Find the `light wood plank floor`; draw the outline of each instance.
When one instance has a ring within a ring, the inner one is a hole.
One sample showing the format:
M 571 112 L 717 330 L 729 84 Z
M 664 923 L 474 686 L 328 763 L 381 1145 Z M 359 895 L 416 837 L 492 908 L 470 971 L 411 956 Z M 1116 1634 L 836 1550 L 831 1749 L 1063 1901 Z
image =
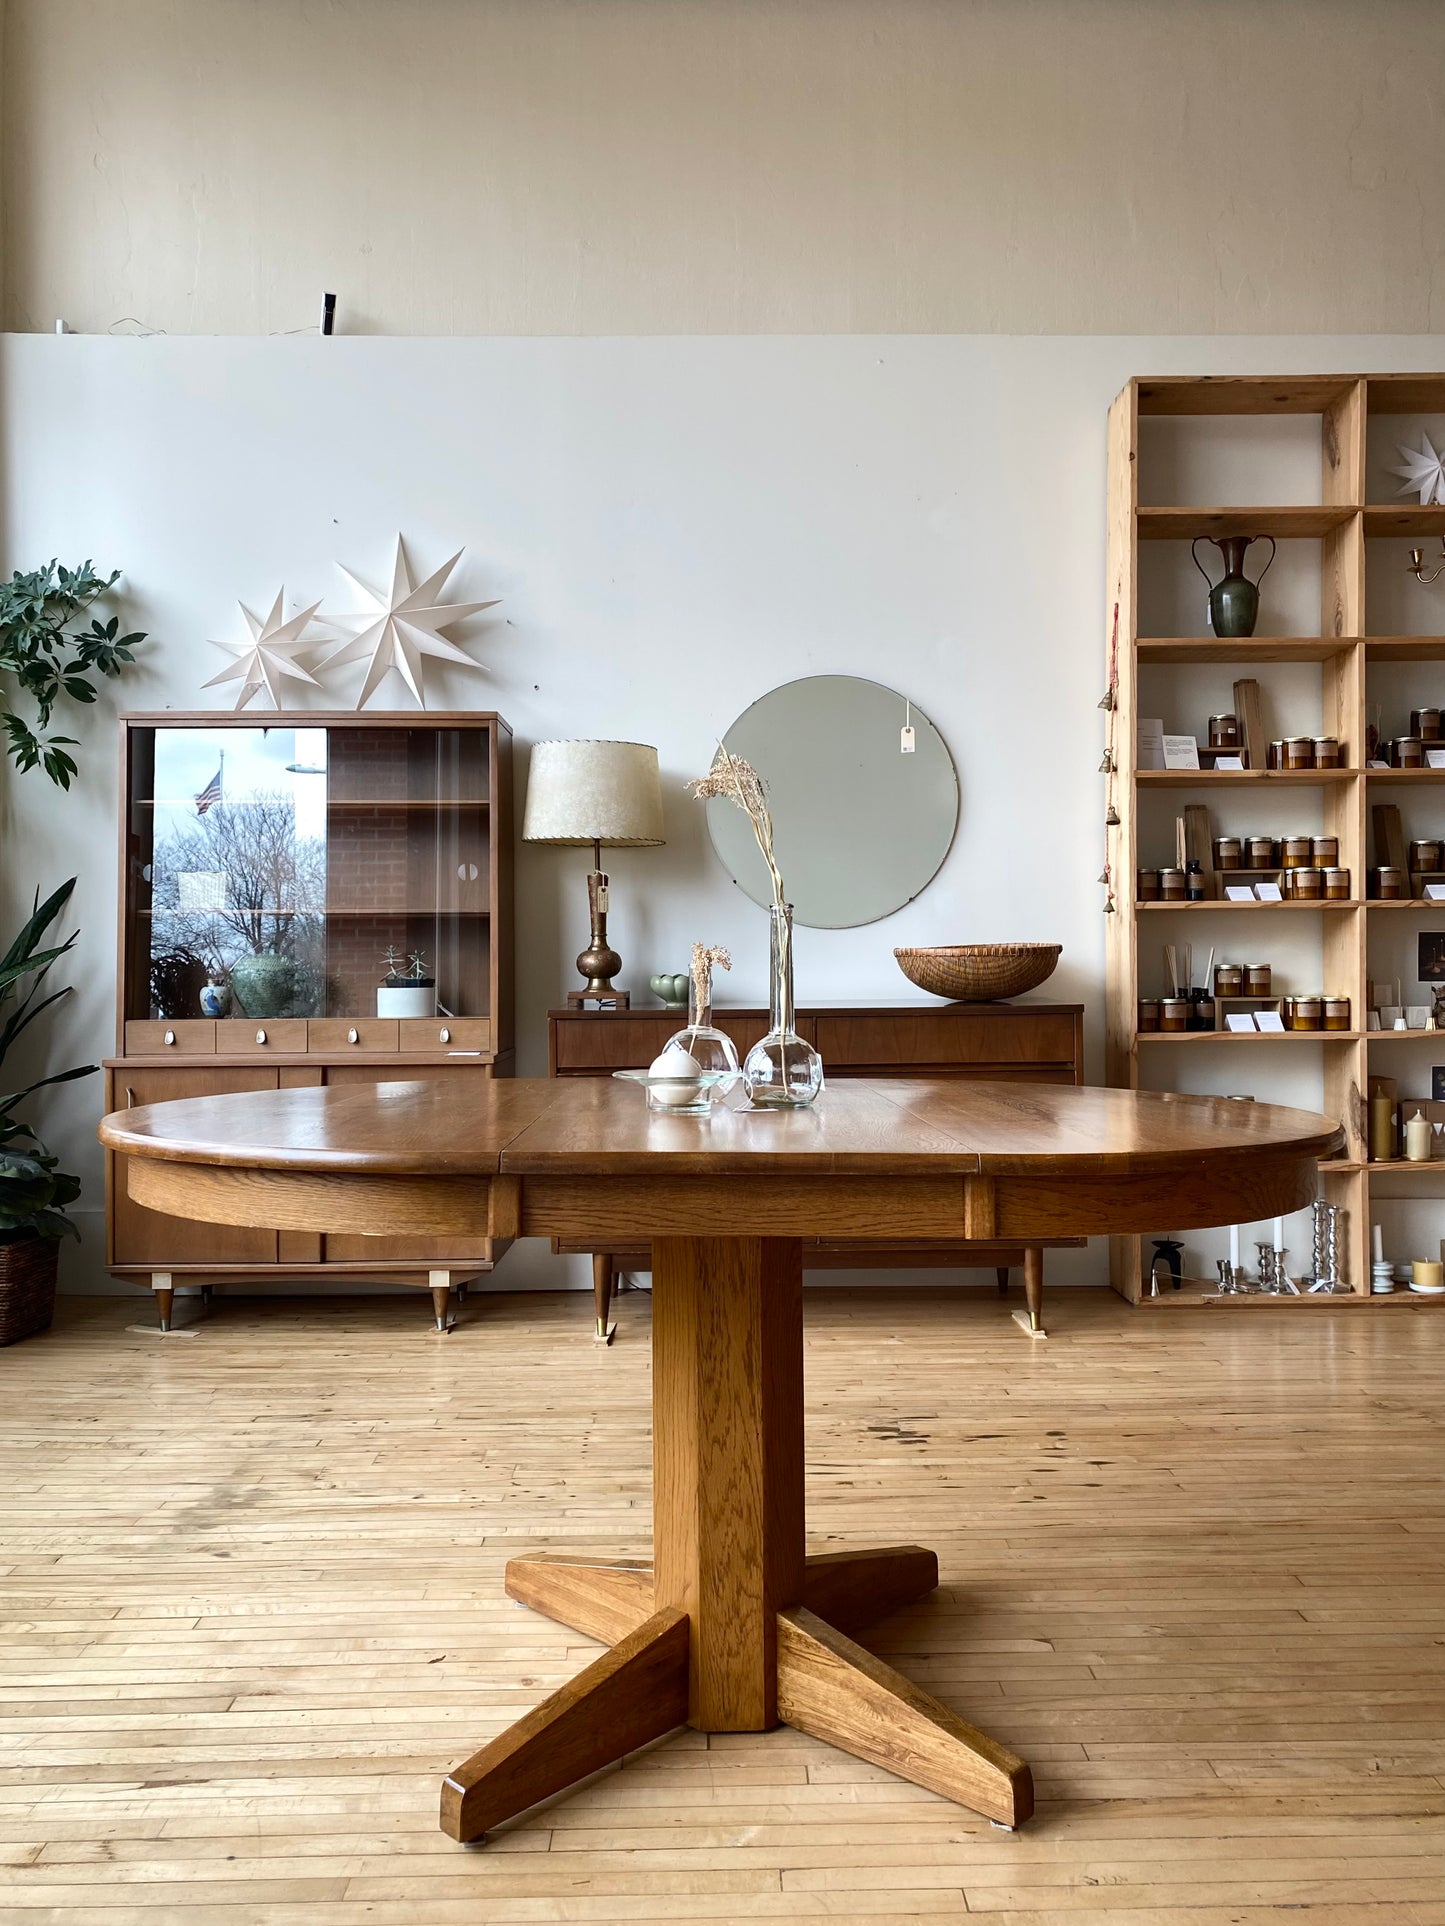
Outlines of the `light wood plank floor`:
M 873 1640 L 910 1675 L 1033 1761 L 1040 1814 L 1015 1837 L 802 1736 L 674 1737 L 466 1852 L 435 1828 L 441 1772 L 579 1668 L 596 1647 L 502 1597 L 501 1562 L 524 1546 L 640 1553 L 649 1534 L 648 1298 L 622 1297 L 616 1346 L 595 1348 L 581 1297 L 475 1297 L 453 1336 L 431 1335 L 427 1301 L 223 1303 L 197 1339 L 127 1335 L 133 1304 L 72 1301 L 54 1335 L 1 1353 L 0 1919 L 71 1926 L 440 1926 L 547 1921 L 953 1920 L 982 1914 L 1004 1926 L 1263 1926 L 1445 1926 L 1445 1320 L 1425 1313 L 1133 1314 L 1106 1293 L 1054 1293 L 1049 1343 L 1029 1343 L 994 1297 L 908 1291 L 808 1293 L 809 1516 L 817 1548 L 914 1538 L 939 1550 L 944 1587 Z

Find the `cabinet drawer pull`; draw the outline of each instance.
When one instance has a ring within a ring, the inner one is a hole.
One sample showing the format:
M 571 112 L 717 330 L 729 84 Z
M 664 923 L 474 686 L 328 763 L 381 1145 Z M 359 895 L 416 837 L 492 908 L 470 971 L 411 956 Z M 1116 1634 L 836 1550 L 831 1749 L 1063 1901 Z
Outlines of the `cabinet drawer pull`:
M 164 1033 L 164 1042 L 166 1046 L 174 1046 L 176 1042 L 176 1032 L 172 1029 L 167 1029 Z
M 133 1087 L 126 1085 L 125 1090 L 126 1104 L 127 1108 L 131 1108 L 135 1107 L 135 1097 Z
M 258 1028 L 255 1040 L 258 1045 L 265 1045 L 267 1041 L 267 1034 L 264 1028 Z
M 358 1044 L 360 1040 L 358 1030 L 354 1027 L 348 1029 L 347 1036 L 348 1043 L 354 1045 Z
M 450 1043 L 451 1035 L 449 1028 L 443 1026 L 439 1032 L 439 1041 L 444 1044 Z

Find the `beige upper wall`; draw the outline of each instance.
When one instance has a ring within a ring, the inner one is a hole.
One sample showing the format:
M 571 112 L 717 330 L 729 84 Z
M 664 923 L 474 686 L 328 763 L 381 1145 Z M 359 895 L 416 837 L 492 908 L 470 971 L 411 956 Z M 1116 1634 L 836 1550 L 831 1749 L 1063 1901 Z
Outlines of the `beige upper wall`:
M 1426 332 L 1445 326 L 1445 7 L 1440 0 L 6 0 L 3 90 L 6 326 L 103 330 L 125 315 L 169 331 L 270 332 L 312 325 L 323 286 L 337 290 L 344 329 L 421 334 L 797 331 L 1201 332 Z

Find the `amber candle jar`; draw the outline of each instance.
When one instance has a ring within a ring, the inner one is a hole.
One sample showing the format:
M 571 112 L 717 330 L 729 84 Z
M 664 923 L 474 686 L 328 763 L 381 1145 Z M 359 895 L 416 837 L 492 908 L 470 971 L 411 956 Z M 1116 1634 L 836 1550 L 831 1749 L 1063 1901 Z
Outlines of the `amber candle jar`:
M 1405 872 L 1395 867 L 1383 866 L 1375 871 L 1375 887 L 1374 896 L 1376 900 L 1404 900 L 1407 896 L 1408 885 Z
M 1231 713 L 1211 716 L 1208 722 L 1208 744 L 1210 748 L 1226 751 L 1237 751 L 1241 743 L 1240 730 L 1237 716 Z
M 1241 838 L 1234 836 L 1224 836 L 1213 839 L 1213 859 L 1216 870 L 1225 871 L 1239 871 L 1243 866 L 1243 844 Z
M 1350 1030 L 1351 1003 L 1349 997 L 1327 996 L 1322 1001 L 1322 1028 L 1326 1031 L 1341 1032 Z
M 1442 856 L 1442 843 L 1435 839 L 1417 839 L 1410 842 L 1409 849 L 1409 867 L 1411 871 L 1432 874 L 1440 872 Z
M 1266 768 L 1278 770 L 1284 768 L 1284 757 L 1285 745 L 1283 739 L 1276 739 L 1269 742 L 1266 753 Z
M 1286 871 L 1310 866 L 1313 856 L 1313 838 L 1309 836 L 1291 836 L 1281 840 L 1280 849 L 1281 865 Z
M 1186 888 L 1185 871 L 1176 867 L 1169 867 L 1158 870 L 1159 886 L 1159 900 L 1173 902 L 1182 902 L 1186 900 Z
M 1323 871 L 1317 867 L 1309 866 L 1289 872 L 1291 894 L 1295 900 L 1310 901 L 1322 899 L 1324 888 Z
M 1346 868 L 1330 867 L 1323 870 L 1325 900 L 1334 901 L 1348 901 L 1350 897 L 1350 873 Z
M 1157 1032 L 1161 1024 L 1161 1004 L 1159 999 L 1140 999 L 1138 1006 L 1138 1029 L 1140 1033 Z
M 1136 885 L 1137 900 L 1141 902 L 1151 902 L 1158 901 L 1160 897 L 1160 872 L 1156 869 L 1141 869 L 1137 872 Z
M 1437 707 L 1411 710 L 1410 723 L 1410 735 L 1425 742 L 1440 741 L 1442 732 L 1442 712 Z
M 1284 999 L 1284 1019 L 1286 1028 L 1293 1031 L 1318 1031 L 1321 1027 L 1323 1012 L 1323 999 L 1319 993 L 1292 996 Z
M 1244 839 L 1245 865 L 1249 870 L 1269 870 L 1276 867 L 1276 852 L 1273 838 L 1266 836 L 1251 836 Z
M 1311 856 L 1314 864 L 1321 867 L 1327 867 L 1337 864 L 1339 859 L 1339 837 L 1334 835 L 1320 835 L 1311 838 Z
M 1309 770 L 1314 768 L 1314 739 L 1310 737 L 1293 737 L 1284 740 L 1283 751 L 1283 766 L 1285 770 Z
M 1182 1033 L 1188 1029 L 1191 1005 L 1187 998 L 1164 998 L 1160 1004 L 1160 1031 L 1171 1033 Z
M 1242 966 L 1230 964 L 1216 964 L 1214 974 L 1214 989 L 1216 997 L 1240 997 L 1243 993 L 1244 970 Z
M 1418 737 L 1396 738 L 1392 745 L 1391 760 L 1394 766 L 1403 769 L 1416 769 L 1423 768 L 1425 764 L 1424 745 Z
M 1245 965 L 1243 969 L 1243 994 L 1252 997 L 1267 997 L 1271 994 L 1272 976 L 1272 965 Z
M 1313 767 L 1320 769 L 1340 768 L 1343 764 L 1343 750 L 1338 738 L 1331 736 L 1321 736 L 1313 740 Z

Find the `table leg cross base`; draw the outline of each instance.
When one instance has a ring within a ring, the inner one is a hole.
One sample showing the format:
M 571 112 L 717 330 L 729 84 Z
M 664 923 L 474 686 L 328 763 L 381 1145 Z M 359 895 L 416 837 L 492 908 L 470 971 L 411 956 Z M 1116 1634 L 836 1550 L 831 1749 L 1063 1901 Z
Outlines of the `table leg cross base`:
M 590 1636 L 610 1642 L 611 1649 L 449 1775 L 442 1789 L 441 1828 L 458 1841 L 475 1842 L 492 1827 L 689 1721 L 690 1619 L 680 1607 L 655 1607 L 652 1566 L 644 1563 L 606 1564 L 537 1557 L 510 1561 L 506 1573 L 507 1594 Z M 801 1601 L 777 1615 L 777 1710 L 782 1721 L 1012 1828 L 1028 1818 L 1034 1804 L 1028 1765 L 863 1648 L 849 1636 L 936 1587 L 937 1559 L 921 1547 L 905 1546 L 808 1557 Z

